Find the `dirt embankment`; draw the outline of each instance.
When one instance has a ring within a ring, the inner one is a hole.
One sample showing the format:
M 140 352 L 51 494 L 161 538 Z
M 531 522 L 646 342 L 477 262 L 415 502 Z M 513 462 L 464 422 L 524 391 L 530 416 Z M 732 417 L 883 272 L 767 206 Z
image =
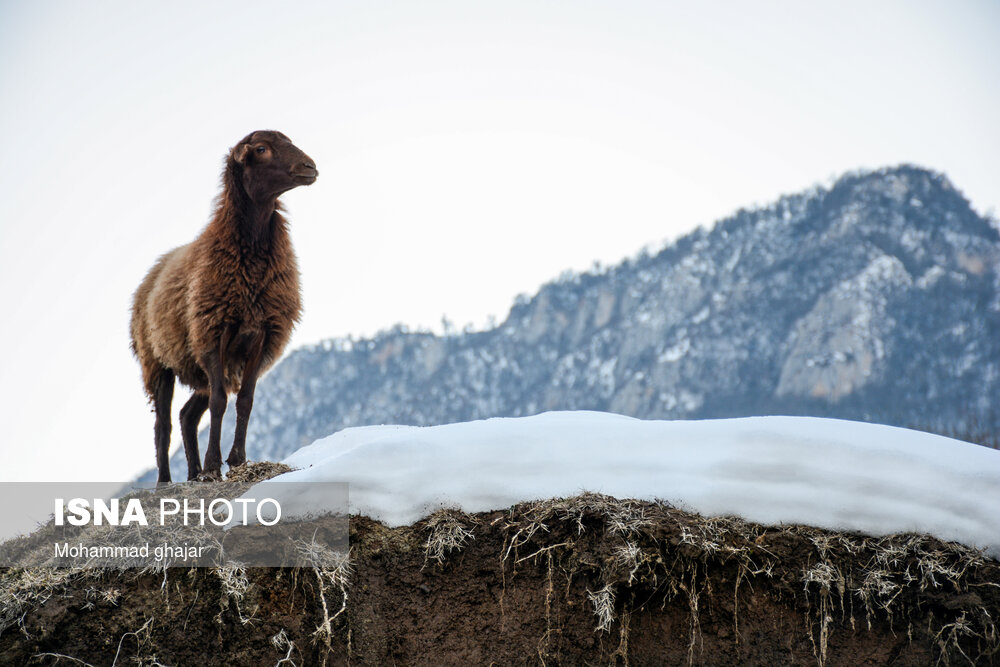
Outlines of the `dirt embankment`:
M 965 548 L 914 534 L 879 539 L 802 527 L 765 527 L 731 519 L 705 519 L 664 505 L 589 496 L 521 505 L 509 510 L 472 515 L 443 511 L 413 526 L 393 529 L 363 517 L 352 518 L 350 564 L 333 560 L 319 568 L 76 572 L 54 570 L 6 571 L 0 580 L 0 663 L 68 665 L 505 665 L 509 664 L 588 665 L 740 664 L 865 665 L 992 664 L 1000 661 L 1000 564 Z

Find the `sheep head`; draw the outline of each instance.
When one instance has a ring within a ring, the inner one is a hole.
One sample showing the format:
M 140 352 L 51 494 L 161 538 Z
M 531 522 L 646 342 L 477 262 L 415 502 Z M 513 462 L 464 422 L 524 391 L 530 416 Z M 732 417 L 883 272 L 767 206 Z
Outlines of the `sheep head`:
M 252 133 L 239 142 L 230 153 L 228 167 L 240 170 L 242 186 L 251 200 L 260 203 L 275 199 L 285 192 L 301 185 L 309 185 L 316 181 L 318 174 L 314 161 L 294 144 L 284 134 L 274 131 L 258 131 Z

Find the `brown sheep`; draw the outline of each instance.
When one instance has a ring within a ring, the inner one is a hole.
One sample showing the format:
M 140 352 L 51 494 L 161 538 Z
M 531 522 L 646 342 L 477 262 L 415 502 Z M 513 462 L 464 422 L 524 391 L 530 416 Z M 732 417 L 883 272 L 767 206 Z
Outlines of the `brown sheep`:
M 313 161 L 284 135 L 273 131 L 257 131 L 244 138 L 229 152 L 222 178 L 222 189 L 212 219 L 197 239 L 160 257 L 135 292 L 131 323 L 132 349 L 141 366 L 144 386 L 155 411 L 155 443 L 159 482 L 169 482 L 170 409 L 175 378 L 195 391 L 179 413 L 190 481 L 202 475 L 197 440 L 197 427 L 206 409 L 210 409 L 210 434 L 203 475 L 214 478 L 221 477 L 221 425 L 230 392 L 237 392 L 237 419 L 233 446 L 226 460 L 232 468 L 245 462 L 245 439 L 257 378 L 280 356 L 300 315 L 299 277 L 296 261 L 278 197 L 295 186 L 312 184 L 319 174 Z

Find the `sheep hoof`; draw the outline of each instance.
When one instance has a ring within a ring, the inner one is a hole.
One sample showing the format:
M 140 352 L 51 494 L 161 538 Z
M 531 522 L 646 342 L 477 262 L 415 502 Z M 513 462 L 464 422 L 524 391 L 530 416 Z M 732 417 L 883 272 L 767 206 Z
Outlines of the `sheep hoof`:
M 204 482 L 217 482 L 222 481 L 221 469 L 216 469 L 212 470 L 206 470 L 197 476 L 197 481 Z

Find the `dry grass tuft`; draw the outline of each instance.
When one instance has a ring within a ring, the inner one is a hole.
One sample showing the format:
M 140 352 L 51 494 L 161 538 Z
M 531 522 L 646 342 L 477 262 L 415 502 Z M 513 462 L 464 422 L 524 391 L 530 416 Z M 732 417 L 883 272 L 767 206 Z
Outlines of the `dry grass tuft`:
M 81 575 L 81 571 L 74 569 L 29 568 L 27 569 L 5 569 L 0 576 L 0 635 L 11 627 L 22 625 L 25 614 L 32 610 L 45 604 L 48 600 L 62 591 L 72 580 Z
M 286 464 L 266 461 L 258 462 L 248 462 L 243 465 L 237 467 L 230 470 L 226 476 L 226 482 L 245 483 L 255 483 L 266 480 L 291 471 L 296 470 Z

